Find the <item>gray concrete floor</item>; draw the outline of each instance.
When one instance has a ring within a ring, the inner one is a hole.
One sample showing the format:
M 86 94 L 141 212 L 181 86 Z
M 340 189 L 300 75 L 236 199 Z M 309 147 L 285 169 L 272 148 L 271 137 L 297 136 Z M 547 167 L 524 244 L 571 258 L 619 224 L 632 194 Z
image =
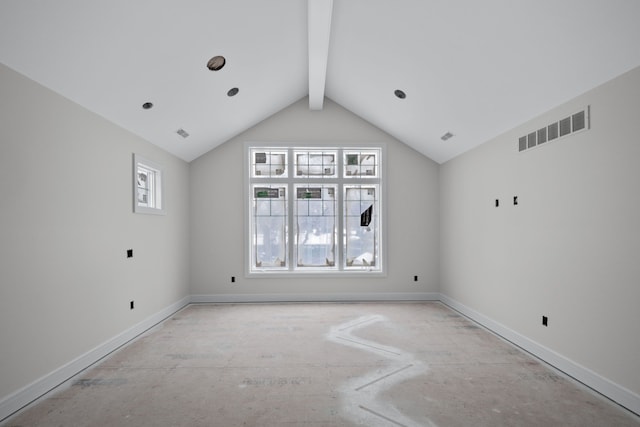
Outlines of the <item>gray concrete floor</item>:
M 56 391 L 8 420 L 7 426 L 408 426 L 640 426 L 640 418 L 542 363 L 439 303 L 361 303 L 353 304 L 290 304 L 190 305 Z

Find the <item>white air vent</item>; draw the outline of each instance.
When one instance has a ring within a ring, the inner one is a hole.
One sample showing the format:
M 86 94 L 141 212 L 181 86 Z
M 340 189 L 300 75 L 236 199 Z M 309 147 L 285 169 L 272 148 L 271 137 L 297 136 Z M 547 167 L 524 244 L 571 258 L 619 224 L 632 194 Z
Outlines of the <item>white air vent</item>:
M 518 151 L 521 152 L 559 139 L 575 133 L 590 129 L 590 106 L 587 106 L 586 108 L 571 115 L 563 118 L 542 128 L 527 134 L 518 138 Z

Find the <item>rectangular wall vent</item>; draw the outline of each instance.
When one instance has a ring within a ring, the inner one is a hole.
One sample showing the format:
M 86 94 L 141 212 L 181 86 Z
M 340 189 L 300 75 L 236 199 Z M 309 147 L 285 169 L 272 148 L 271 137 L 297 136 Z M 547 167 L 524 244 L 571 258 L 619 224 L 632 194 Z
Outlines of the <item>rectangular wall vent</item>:
M 590 106 L 587 106 L 586 108 L 571 115 L 563 118 L 542 128 L 527 134 L 518 138 L 518 151 L 522 152 L 543 144 L 547 143 L 590 128 Z

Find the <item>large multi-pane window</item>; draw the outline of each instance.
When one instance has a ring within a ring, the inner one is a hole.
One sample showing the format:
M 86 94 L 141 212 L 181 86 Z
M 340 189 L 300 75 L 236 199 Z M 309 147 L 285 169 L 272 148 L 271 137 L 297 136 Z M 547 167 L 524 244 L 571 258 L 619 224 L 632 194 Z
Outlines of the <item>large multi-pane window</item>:
M 382 147 L 321 148 L 270 146 L 247 146 L 247 155 L 249 159 L 248 248 L 249 273 L 306 272 L 382 272 L 382 218 L 381 211 L 382 167 Z

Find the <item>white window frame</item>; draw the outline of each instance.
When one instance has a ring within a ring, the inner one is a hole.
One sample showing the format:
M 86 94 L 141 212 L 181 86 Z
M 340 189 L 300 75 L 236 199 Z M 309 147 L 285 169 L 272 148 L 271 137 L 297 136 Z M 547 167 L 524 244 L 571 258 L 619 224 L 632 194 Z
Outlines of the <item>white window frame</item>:
M 163 215 L 166 213 L 165 208 L 164 185 L 164 174 L 163 167 L 157 163 L 138 154 L 133 153 L 133 175 L 132 182 L 133 186 L 132 190 L 133 196 L 133 213 Z M 142 171 L 146 172 L 147 180 L 148 198 L 146 202 L 139 201 L 139 175 Z
M 331 145 L 292 143 L 246 142 L 244 147 L 245 207 L 245 275 L 248 279 L 252 277 L 329 276 L 386 276 L 386 207 L 385 203 L 386 173 L 386 147 L 385 143 L 353 144 L 342 147 Z M 335 185 L 337 195 L 336 218 L 336 251 L 333 264 L 328 261 L 326 266 L 316 267 L 299 266 L 295 256 L 299 249 L 296 245 L 296 189 L 305 184 L 312 187 Z M 255 243 L 256 236 L 253 229 L 254 192 L 256 187 L 274 185 L 286 188 L 287 215 L 285 237 L 286 241 L 285 248 L 288 262 L 285 268 L 265 268 L 256 266 Z M 358 184 L 375 186 L 377 193 L 376 197 L 375 216 L 378 228 L 375 246 L 378 253 L 374 266 L 347 264 L 345 251 L 346 237 L 345 188 Z M 331 176 L 297 177 L 295 170 L 295 154 L 297 150 L 320 151 L 325 152 L 334 151 L 337 155 L 336 170 Z M 286 152 L 287 172 L 275 174 L 273 167 L 272 176 L 267 178 L 257 175 L 251 154 L 253 149 L 260 149 Z M 379 153 L 374 176 L 358 175 L 347 175 L 345 164 L 345 153 L 349 151 L 363 152 L 370 149 Z

